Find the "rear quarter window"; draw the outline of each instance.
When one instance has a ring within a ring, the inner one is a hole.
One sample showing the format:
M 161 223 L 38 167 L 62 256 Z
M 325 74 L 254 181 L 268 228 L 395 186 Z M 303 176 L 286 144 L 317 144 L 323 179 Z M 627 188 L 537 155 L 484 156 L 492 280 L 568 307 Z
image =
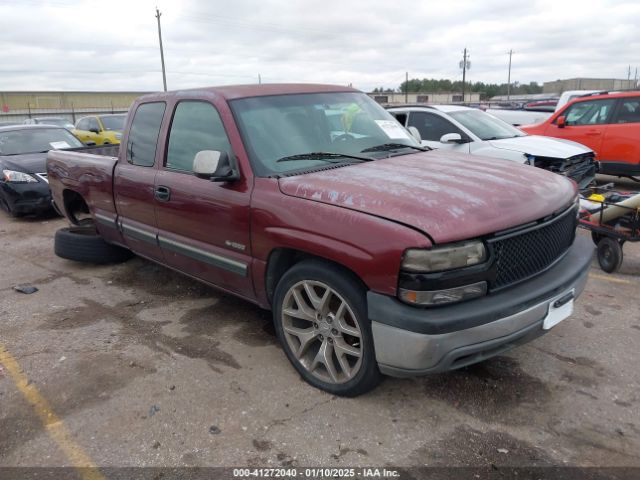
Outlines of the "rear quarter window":
M 127 141 L 126 156 L 127 162 L 135 165 L 149 167 L 154 166 L 158 137 L 163 117 L 166 106 L 164 102 L 154 102 L 140 105 L 136 111 L 132 122 Z
M 631 97 L 633 98 L 622 99 L 620 102 L 620 106 L 612 122 L 613 123 L 621 124 L 632 123 L 640 123 L 640 97 Z

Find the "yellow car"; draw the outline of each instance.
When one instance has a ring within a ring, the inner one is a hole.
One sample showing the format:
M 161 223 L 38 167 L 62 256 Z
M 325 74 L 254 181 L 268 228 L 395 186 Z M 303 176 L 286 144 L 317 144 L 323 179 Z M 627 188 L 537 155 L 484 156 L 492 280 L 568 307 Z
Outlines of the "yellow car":
M 105 115 L 98 115 L 82 117 L 76 122 L 75 129 L 71 132 L 84 143 L 95 143 L 96 145 L 119 144 L 121 139 L 126 117 L 126 114 L 107 114 Z

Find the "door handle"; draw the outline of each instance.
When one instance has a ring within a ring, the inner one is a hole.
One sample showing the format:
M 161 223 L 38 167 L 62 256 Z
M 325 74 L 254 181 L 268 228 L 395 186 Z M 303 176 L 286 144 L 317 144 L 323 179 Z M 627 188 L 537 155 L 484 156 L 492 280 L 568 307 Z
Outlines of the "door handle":
M 156 186 L 154 192 L 154 196 L 158 201 L 167 202 L 170 200 L 171 192 L 170 188 L 165 186 Z

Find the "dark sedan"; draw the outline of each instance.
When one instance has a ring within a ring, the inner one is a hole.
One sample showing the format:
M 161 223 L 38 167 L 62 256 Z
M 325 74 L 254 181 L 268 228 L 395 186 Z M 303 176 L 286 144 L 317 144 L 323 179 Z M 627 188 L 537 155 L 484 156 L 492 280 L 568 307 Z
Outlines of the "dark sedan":
M 42 212 L 51 209 L 51 196 L 47 179 L 46 168 L 46 161 L 47 151 L 54 149 L 68 149 L 84 147 L 82 143 L 65 128 L 46 125 L 17 125 L 9 127 L 0 127 L 0 207 L 13 216 Z

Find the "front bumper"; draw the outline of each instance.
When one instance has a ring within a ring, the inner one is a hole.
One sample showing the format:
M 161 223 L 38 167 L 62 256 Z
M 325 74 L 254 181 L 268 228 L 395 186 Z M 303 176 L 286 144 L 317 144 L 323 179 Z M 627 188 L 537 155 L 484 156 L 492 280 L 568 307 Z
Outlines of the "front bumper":
M 18 215 L 43 212 L 51 209 L 51 195 L 49 185 L 45 182 L 40 180 L 36 183 L 20 183 L 0 182 L 1 193 L 13 213 Z
M 563 259 L 547 271 L 510 289 L 478 299 L 446 307 L 420 309 L 404 304 L 395 298 L 371 292 L 367 296 L 369 317 L 372 322 L 372 330 L 377 362 L 382 373 L 394 376 L 412 376 L 451 370 L 478 362 L 536 338 L 546 332 L 541 326 L 549 311 L 549 305 L 559 297 L 573 290 L 575 298 L 584 290 L 593 252 L 593 246 L 589 239 L 578 236 Z

